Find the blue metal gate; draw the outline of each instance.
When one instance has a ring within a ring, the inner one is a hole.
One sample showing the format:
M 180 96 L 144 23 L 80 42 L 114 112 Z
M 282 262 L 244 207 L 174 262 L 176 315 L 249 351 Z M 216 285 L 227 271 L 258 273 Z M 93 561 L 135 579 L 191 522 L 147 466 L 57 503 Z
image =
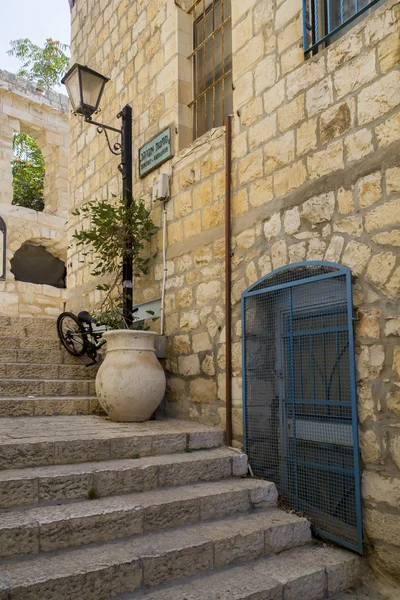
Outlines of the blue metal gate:
M 251 467 L 256 475 L 275 482 L 286 506 L 308 516 L 315 532 L 358 552 L 363 552 L 360 477 L 358 442 L 351 272 L 346 266 L 324 262 L 304 262 L 290 265 L 274 271 L 246 290 L 242 297 L 243 341 L 243 402 L 245 445 Z

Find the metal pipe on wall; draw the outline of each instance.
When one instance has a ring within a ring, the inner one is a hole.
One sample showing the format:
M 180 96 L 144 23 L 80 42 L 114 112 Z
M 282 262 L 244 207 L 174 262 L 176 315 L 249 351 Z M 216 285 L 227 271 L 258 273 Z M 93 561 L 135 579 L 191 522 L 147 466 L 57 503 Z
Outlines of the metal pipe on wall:
M 225 125 L 226 125 L 225 146 L 225 324 L 226 334 L 225 338 L 226 346 L 226 445 L 232 446 L 232 374 L 231 327 L 231 317 L 232 313 L 231 306 L 231 157 L 232 135 L 232 115 L 227 115 Z

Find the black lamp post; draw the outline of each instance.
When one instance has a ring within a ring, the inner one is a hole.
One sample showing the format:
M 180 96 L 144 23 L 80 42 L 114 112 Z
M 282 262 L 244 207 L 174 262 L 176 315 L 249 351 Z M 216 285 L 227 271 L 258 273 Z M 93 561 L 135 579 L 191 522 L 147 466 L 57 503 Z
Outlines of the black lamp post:
M 99 113 L 99 106 L 105 85 L 109 79 L 87 67 L 76 63 L 66 74 L 61 81 L 66 86 L 74 114 L 83 116 L 85 121 L 96 126 L 99 134 L 104 132 L 110 151 L 115 155 L 121 155 L 121 162 L 118 167 L 122 175 L 123 191 L 123 200 L 128 208 L 132 205 L 132 108 L 127 104 L 116 117 L 122 119 L 121 129 L 116 128 L 94 121 L 91 115 Z M 133 323 L 132 312 L 132 273 L 133 269 L 132 256 L 132 241 L 129 241 L 123 263 L 123 314 L 126 322 L 129 326 Z M 107 131 L 115 132 L 121 135 L 121 142 L 111 145 Z

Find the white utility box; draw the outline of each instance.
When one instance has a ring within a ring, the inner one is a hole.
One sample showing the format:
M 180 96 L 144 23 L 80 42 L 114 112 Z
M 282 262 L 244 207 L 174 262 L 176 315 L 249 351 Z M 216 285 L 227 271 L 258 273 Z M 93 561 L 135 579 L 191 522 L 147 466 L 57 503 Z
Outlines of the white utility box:
M 164 173 L 160 173 L 154 181 L 152 188 L 152 196 L 154 201 L 166 200 L 169 196 L 169 176 Z

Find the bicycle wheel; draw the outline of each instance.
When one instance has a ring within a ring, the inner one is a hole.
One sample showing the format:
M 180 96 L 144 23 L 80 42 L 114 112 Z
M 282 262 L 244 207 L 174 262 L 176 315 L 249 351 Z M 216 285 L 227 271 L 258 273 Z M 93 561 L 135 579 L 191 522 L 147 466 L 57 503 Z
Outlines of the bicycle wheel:
M 86 352 L 87 342 L 87 338 L 85 330 L 83 326 L 75 315 L 69 312 L 64 312 L 57 318 L 57 330 L 61 342 L 67 351 L 72 355 L 78 357 L 84 355 Z

